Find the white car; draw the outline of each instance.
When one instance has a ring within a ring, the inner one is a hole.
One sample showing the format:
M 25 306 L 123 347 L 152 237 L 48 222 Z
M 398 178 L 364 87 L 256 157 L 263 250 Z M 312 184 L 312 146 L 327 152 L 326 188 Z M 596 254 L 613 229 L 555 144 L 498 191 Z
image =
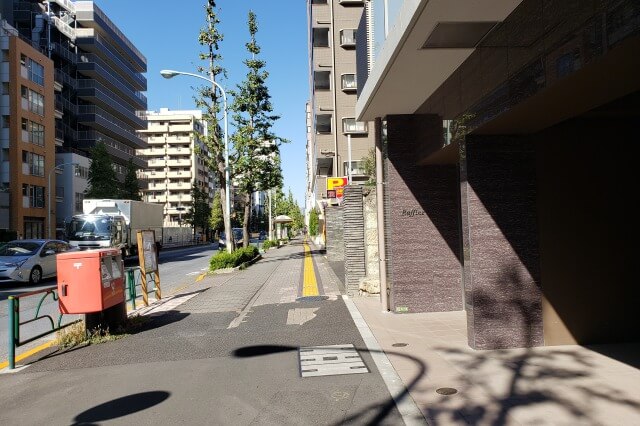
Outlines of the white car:
M 26 240 L 16 240 L 5 243 L 0 243 L 0 283 L 10 281 L 28 282 L 32 284 L 37 284 L 43 279 L 53 277 L 57 275 L 56 254 L 73 249 L 68 243 L 58 240 L 28 239 Z

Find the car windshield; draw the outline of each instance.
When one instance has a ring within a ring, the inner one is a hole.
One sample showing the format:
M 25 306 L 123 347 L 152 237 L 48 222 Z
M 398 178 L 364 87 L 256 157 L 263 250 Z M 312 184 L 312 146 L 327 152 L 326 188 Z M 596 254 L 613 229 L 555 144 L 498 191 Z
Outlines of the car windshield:
M 108 218 L 102 217 L 92 217 L 90 218 L 73 218 L 69 224 L 67 230 L 68 231 L 67 236 L 69 240 L 79 240 L 77 239 L 86 240 L 109 239 L 111 232 L 111 222 Z
M 15 242 L 10 242 L 5 245 L 0 247 L 0 256 L 30 256 L 35 254 L 39 249 L 42 245 L 41 243 L 26 241 L 23 242 L 19 241 L 13 241 Z

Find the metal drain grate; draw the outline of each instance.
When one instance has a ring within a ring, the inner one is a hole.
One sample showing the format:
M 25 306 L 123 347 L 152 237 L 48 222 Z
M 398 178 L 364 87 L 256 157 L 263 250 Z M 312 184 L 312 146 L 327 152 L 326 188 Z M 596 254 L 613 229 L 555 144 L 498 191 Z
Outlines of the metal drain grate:
M 301 377 L 308 377 L 368 373 L 369 371 L 358 353 L 351 343 L 346 345 L 336 345 L 305 347 L 299 348 L 299 356 Z

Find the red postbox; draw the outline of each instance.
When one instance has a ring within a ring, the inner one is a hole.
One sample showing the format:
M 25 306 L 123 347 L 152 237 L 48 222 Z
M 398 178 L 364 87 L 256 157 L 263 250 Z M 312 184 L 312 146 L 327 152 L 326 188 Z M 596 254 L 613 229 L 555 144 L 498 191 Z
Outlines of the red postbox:
M 60 312 L 64 314 L 78 314 L 99 312 L 125 301 L 125 292 L 124 267 L 120 251 L 116 249 L 97 249 L 99 250 L 74 251 L 58 254 L 56 258 L 57 266 L 59 305 Z

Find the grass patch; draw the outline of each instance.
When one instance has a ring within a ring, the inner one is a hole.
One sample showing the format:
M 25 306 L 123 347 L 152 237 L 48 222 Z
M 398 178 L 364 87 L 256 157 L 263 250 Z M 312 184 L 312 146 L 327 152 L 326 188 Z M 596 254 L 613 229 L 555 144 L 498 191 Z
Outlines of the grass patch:
M 247 247 L 238 249 L 230 253 L 224 252 L 220 252 L 213 256 L 210 261 L 210 270 L 213 271 L 220 269 L 236 267 L 255 258 L 259 253 L 258 248 L 254 246 L 249 246 Z
M 65 349 L 71 348 L 77 346 L 98 344 L 116 340 L 123 338 L 140 329 L 149 319 L 140 315 L 137 315 L 127 318 L 125 325 L 112 332 L 108 329 L 97 329 L 87 333 L 84 321 L 81 321 L 56 332 L 55 344 L 59 347 Z

